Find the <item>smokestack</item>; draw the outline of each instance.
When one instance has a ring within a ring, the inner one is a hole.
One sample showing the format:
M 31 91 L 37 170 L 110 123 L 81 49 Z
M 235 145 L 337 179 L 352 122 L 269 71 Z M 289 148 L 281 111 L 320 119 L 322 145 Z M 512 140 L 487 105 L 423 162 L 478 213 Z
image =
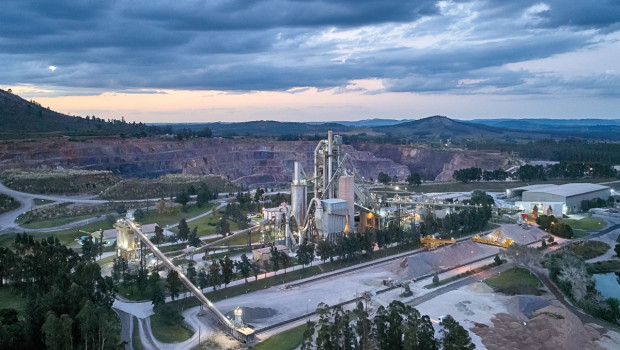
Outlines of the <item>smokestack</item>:
M 329 130 L 331 131 L 328 131 L 328 184 L 331 179 L 333 175 L 332 163 L 333 153 L 333 131 Z M 333 185 L 329 190 L 328 198 L 333 198 Z

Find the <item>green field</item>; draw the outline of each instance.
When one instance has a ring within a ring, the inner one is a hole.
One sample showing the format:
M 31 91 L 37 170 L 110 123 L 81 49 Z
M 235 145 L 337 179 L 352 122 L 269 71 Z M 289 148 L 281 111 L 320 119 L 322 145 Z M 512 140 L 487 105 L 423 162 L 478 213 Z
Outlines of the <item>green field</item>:
M 587 217 L 579 220 L 571 219 L 561 219 L 560 222 L 566 224 L 570 226 L 575 230 L 576 229 L 588 231 L 599 230 L 604 228 L 607 226 L 606 222 L 601 219 L 591 217 Z
M 32 229 L 47 228 L 62 226 L 70 223 L 95 217 L 97 214 L 88 214 L 84 215 L 72 217 L 58 218 L 40 221 L 31 222 L 22 224 L 20 222 L 20 218 L 17 219 L 16 222 L 20 223 L 21 226 Z
M 56 202 L 52 200 L 38 198 L 34 198 L 33 203 L 34 201 L 34 205 L 41 205 L 48 204 Z
M 25 312 L 27 301 L 28 300 L 17 295 L 12 293 L 7 286 L 2 286 L 4 287 L 0 287 L 0 309 L 8 308 L 12 308 L 16 310 L 21 316 Z
M 514 287 L 527 286 L 535 288 L 539 287 L 541 283 L 540 280 L 526 269 L 516 267 L 503 272 L 495 276 L 487 279 L 484 282 L 491 287 L 496 288 L 507 288 Z
M 302 344 L 303 338 L 303 334 L 306 329 L 306 325 L 305 324 L 290 329 L 270 337 L 264 341 L 250 348 L 256 350 L 268 350 L 272 349 L 285 350 L 293 350 L 297 348 Z
M 154 337 L 158 340 L 162 342 L 167 343 L 182 342 L 188 340 L 194 333 L 180 324 L 172 322 L 164 315 L 159 313 L 155 313 L 150 317 L 151 323 L 151 327 Z
M 575 242 L 568 245 L 563 248 L 572 252 L 585 260 L 591 259 L 602 255 L 606 253 L 610 248 L 608 244 L 603 242 L 591 240 L 592 241 L 585 241 Z
M 593 274 L 613 272 L 620 273 L 620 261 L 616 260 L 609 260 L 605 261 L 602 261 L 590 264 L 588 264 L 588 270 Z
M 145 210 L 145 216 L 140 221 L 140 223 L 145 224 L 158 223 L 161 227 L 165 227 L 167 225 L 177 224 L 182 218 L 188 219 L 197 216 L 210 210 L 216 205 L 214 204 L 208 204 L 201 207 L 194 205 L 187 205 L 184 210 L 177 209 L 169 213 L 164 213 L 160 214 L 156 209 Z M 155 208 L 154 204 L 152 207 Z

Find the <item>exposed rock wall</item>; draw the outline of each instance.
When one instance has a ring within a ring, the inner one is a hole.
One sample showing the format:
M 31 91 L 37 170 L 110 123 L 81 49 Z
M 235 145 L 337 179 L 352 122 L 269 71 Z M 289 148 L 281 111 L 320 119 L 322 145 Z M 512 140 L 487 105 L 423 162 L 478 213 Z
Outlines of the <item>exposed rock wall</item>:
M 153 177 L 169 173 L 206 174 L 221 174 L 238 183 L 246 185 L 272 185 L 290 182 L 294 161 L 300 161 L 308 173 L 312 172 L 313 152 L 316 146 L 314 141 L 297 141 L 293 142 L 249 139 L 201 139 L 182 141 L 167 139 L 140 139 L 94 138 L 81 141 L 70 141 L 66 139 L 54 139 L 31 141 L 16 141 L 0 143 L 0 170 L 15 168 L 55 169 L 60 167 L 75 169 L 109 170 L 121 176 L 132 177 Z M 362 176 L 376 178 L 380 171 L 403 178 L 409 174 L 407 167 L 367 151 L 359 151 L 350 146 L 343 146 L 343 152 L 350 153 L 355 164 Z
M 447 181 L 453 181 L 452 175 L 455 170 L 472 167 L 479 167 L 485 170 L 494 170 L 503 166 L 506 161 L 506 157 L 496 153 L 491 153 L 472 151 L 466 151 L 446 149 L 436 149 L 417 146 L 383 145 L 385 144 L 358 144 L 355 148 L 368 151 L 380 157 L 384 157 L 390 159 L 399 164 L 406 165 L 411 172 L 418 172 L 424 180 Z
M 200 139 L 180 141 L 168 138 L 146 139 L 92 138 L 80 141 L 72 141 L 68 139 L 55 139 L 0 142 L 0 170 L 19 168 L 55 169 L 59 167 L 74 169 L 109 170 L 123 177 L 154 177 L 170 173 L 182 173 L 198 175 L 214 174 L 223 175 L 239 184 L 267 186 L 290 182 L 294 161 L 300 161 L 308 174 L 312 173 L 313 153 L 317 143 L 313 141 L 278 141 L 259 139 Z M 500 154 L 432 149 L 422 147 L 373 144 L 354 145 L 343 145 L 342 152 L 350 154 L 356 167 L 363 177 L 376 179 L 380 171 L 404 180 L 411 171 L 417 171 L 424 179 L 431 180 L 451 181 L 454 170 L 475 166 L 490 170 L 498 169 L 506 160 Z

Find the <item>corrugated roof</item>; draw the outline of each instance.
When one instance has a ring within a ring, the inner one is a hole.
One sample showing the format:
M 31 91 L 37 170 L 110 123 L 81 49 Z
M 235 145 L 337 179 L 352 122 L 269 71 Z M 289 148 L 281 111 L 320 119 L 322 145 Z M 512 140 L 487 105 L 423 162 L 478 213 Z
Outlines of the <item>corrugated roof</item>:
M 596 184 L 586 183 L 568 183 L 570 184 L 559 185 L 555 185 L 550 187 L 533 190 L 529 190 L 528 192 L 542 193 L 546 193 L 561 196 L 568 197 L 588 193 L 603 190 L 607 190 L 611 187 Z

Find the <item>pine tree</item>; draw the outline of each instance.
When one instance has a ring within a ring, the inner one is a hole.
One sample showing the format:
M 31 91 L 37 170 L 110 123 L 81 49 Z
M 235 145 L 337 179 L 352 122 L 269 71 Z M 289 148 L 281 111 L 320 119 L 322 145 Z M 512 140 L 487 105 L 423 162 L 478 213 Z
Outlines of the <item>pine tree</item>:
M 185 241 L 187 240 L 190 232 L 188 225 L 184 217 L 179 221 L 178 228 L 178 236 L 180 240 Z

